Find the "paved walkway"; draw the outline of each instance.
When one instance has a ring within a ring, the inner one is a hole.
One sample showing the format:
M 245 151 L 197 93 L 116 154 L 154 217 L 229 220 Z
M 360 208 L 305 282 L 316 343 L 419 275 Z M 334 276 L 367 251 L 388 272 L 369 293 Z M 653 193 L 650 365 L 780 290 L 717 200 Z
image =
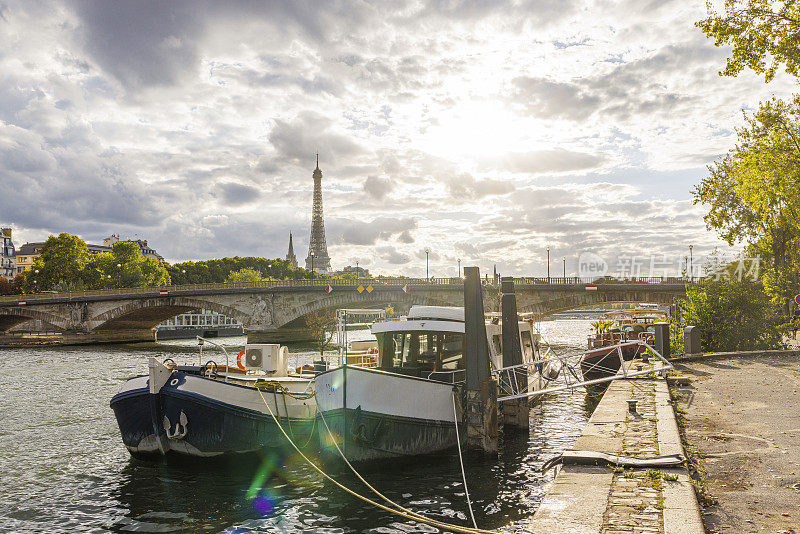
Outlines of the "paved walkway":
M 617 534 L 624 533 L 684 533 L 699 534 L 703 532 L 697 503 L 685 468 L 654 470 L 577 466 L 571 465 L 563 467 L 530 523 L 518 532 L 530 534 L 577 533 Z M 666 385 L 663 380 L 632 379 L 615 381 L 611 384 L 576 444 L 574 450 L 595 451 L 641 457 L 681 453 L 682 449 Z M 636 414 L 629 413 L 627 403 L 631 398 L 638 401 Z
M 710 504 L 703 509 L 703 521 L 708 532 L 754 532 L 789 533 L 800 532 L 800 356 L 750 356 L 722 359 L 717 358 L 681 364 L 676 369 L 691 379 L 687 385 L 679 387 L 681 397 L 678 406 L 685 410 L 687 447 L 700 458 L 700 465 L 706 474 L 705 486 L 717 504 Z

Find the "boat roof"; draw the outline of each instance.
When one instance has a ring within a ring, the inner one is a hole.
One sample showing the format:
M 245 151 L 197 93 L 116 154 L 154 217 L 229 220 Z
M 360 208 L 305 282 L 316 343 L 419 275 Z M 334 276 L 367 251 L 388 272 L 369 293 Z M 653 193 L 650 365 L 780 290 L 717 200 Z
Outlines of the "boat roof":
M 408 320 L 415 319 L 436 319 L 448 321 L 458 321 L 463 323 L 465 315 L 463 307 L 429 306 L 415 306 L 411 307 L 407 316 Z
M 454 333 L 464 333 L 464 323 L 451 320 L 419 319 L 408 319 L 406 320 L 400 320 L 374 323 L 371 327 L 371 334 L 394 332 L 416 332 L 420 331 Z

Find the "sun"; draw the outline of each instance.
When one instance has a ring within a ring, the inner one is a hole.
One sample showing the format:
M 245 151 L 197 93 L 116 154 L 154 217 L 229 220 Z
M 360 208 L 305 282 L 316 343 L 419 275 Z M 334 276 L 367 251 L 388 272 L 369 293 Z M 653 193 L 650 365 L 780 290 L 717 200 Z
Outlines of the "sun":
M 436 116 L 436 124 L 429 126 L 420 138 L 421 148 L 432 155 L 453 161 L 479 161 L 500 157 L 510 152 L 528 149 L 537 132 L 533 124 L 525 117 L 516 116 L 500 102 L 487 99 L 464 101 Z

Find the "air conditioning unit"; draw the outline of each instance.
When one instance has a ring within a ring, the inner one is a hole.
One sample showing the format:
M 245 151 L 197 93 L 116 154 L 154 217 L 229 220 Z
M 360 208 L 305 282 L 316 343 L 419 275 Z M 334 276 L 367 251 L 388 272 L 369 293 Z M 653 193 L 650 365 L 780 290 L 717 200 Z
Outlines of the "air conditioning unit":
M 247 370 L 258 371 L 264 371 L 268 376 L 282 377 L 287 376 L 288 372 L 287 364 L 288 348 L 275 344 L 248 344 L 245 348 L 245 361 L 244 365 Z

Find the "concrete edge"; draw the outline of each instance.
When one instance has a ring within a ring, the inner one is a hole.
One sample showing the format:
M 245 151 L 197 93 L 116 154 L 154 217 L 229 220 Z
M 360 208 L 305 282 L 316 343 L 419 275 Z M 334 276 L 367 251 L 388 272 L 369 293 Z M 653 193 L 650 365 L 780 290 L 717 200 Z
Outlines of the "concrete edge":
M 662 469 L 663 473 L 678 476 L 677 481 L 669 481 L 662 478 L 663 514 L 664 534 L 677 534 L 682 533 L 701 534 L 705 533 L 700 512 L 700 507 L 686 466 L 678 468 Z M 656 422 L 659 450 L 662 455 L 679 453 L 684 454 L 677 423 L 672 406 L 672 401 L 666 380 L 656 380 Z
M 606 468 L 582 466 L 564 466 L 559 472 L 534 515 L 526 524 L 514 531 L 518 534 L 599 534 L 603 526 L 603 520 L 613 479 L 613 472 Z

